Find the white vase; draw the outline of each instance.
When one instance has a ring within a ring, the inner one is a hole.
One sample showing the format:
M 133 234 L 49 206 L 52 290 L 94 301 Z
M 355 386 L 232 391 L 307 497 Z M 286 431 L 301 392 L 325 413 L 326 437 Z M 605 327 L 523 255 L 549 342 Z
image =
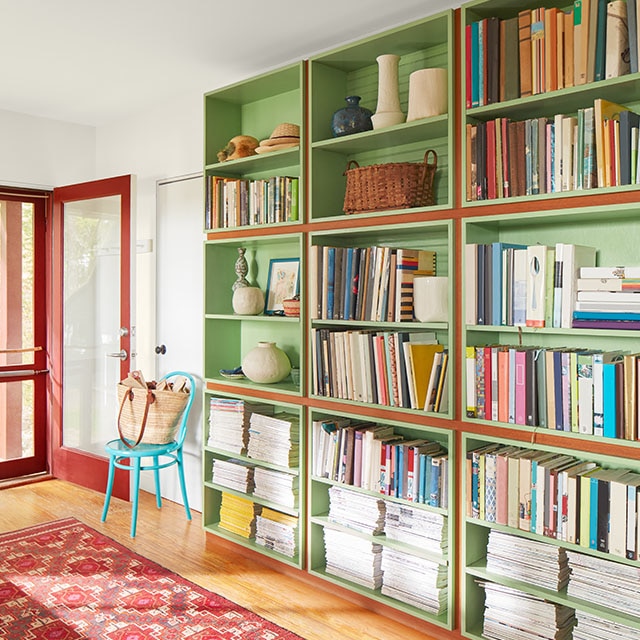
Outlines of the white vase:
M 244 286 L 235 289 L 232 298 L 232 306 L 235 313 L 239 315 L 259 315 L 264 309 L 265 300 L 263 291 L 258 287 Z
M 429 68 L 416 71 L 409 75 L 409 92 L 407 122 L 423 118 L 436 116 L 446 113 L 448 108 L 447 86 L 448 80 L 447 70 L 443 68 Z
M 414 315 L 419 322 L 444 322 L 448 321 L 448 277 L 426 276 L 420 276 L 413 279 Z
M 273 342 L 262 341 L 258 343 L 256 347 L 247 353 L 242 361 L 242 370 L 245 376 L 254 382 L 267 384 L 279 382 L 286 378 L 289 374 L 291 370 L 291 365 L 288 357 L 285 352 L 281 349 Z
M 376 58 L 379 73 L 378 82 L 378 98 L 376 112 L 371 118 L 374 129 L 378 129 L 399 124 L 405 121 L 405 116 L 400 107 L 398 76 L 398 68 L 400 56 L 393 54 L 383 54 Z

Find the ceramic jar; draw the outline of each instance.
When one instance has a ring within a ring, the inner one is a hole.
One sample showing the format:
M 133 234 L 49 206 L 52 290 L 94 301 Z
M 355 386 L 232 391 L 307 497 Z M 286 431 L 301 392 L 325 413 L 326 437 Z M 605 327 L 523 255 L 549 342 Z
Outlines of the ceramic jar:
M 338 137 L 370 130 L 374 128 L 371 120 L 372 112 L 368 109 L 359 105 L 360 96 L 349 96 L 345 98 L 347 105 L 333 113 L 331 126 L 333 137 Z
M 448 73 L 446 68 L 426 68 L 411 73 L 409 77 L 409 92 L 407 122 L 443 114 L 447 112 L 448 104 L 447 92 L 448 88 Z
M 246 354 L 242 362 L 242 370 L 245 376 L 254 382 L 267 384 L 280 382 L 290 374 L 291 366 L 289 359 L 285 352 L 281 349 L 273 342 L 260 341 L 257 346 Z
M 241 286 L 234 290 L 232 298 L 232 306 L 235 313 L 239 315 L 257 315 L 263 312 L 265 301 L 264 294 L 259 287 L 245 286 Z

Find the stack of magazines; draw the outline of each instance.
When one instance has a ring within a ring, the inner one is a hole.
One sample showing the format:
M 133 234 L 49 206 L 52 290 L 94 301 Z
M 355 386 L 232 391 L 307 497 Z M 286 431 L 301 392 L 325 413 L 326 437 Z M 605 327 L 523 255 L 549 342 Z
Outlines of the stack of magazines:
M 558 546 L 505 533 L 492 529 L 489 534 L 489 540 L 487 548 L 487 561 L 486 565 L 489 572 L 505 576 L 554 591 L 559 591 L 567 585 L 570 571 L 568 564 L 566 550 Z
M 254 470 L 253 466 L 241 460 L 225 460 L 217 459 L 213 461 L 212 470 L 212 482 L 219 485 L 244 493 L 252 493 L 254 486 Z
M 270 416 L 258 413 L 253 413 L 250 419 L 249 440 L 247 456 L 288 468 L 297 466 L 299 461 L 299 420 L 297 416 L 283 412 L 276 415 Z
M 253 411 L 260 411 L 267 413 L 274 411 L 271 405 L 262 405 L 252 404 L 239 399 L 216 397 L 210 397 L 209 431 L 208 446 L 237 454 L 245 454 L 249 437 L 249 425 L 250 417 Z
M 556 604 L 503 585 L 482 581 L 478 582 L 485 590 L 485 608 L 483 630 L 483 637 L 495 640 L 570 640 L 575 622 L 575 613 L 573 608 Z
M 289 557 L 294 557 L 297 552 L 297 534 L 298 518 L 263 506 L 261 513 L 256 518 L 256 543 L 265 547 L 271 549 Z

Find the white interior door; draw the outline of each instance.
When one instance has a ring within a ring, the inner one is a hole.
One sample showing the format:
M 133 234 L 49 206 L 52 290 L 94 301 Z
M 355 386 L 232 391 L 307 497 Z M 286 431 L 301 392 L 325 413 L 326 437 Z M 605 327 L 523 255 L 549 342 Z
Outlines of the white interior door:
M 203 310 L 203 181 L 201 174 L 159 181 L 156 190 L 156 265 L 156 341 L 156 375 L 158 379 L 170 371 L 181 370 L 191 373 L 198 383 L 198 395 L 191 411 L 184 449 L 185 471 L 189 501 L 192 508 L 202 511 L 202 421 L 203 335 L 202 324 Z M 170 500 L 182 503 L 177 474 L 166 473 L 161 475 L 162 495 Z M 141 486 L 148 491 L 153 491 L 153 479 L 150 475 Z

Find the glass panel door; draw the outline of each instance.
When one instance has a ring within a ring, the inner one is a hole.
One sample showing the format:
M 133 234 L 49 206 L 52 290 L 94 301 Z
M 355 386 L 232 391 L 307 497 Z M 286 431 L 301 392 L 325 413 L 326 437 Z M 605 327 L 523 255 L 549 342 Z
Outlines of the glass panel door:
M 54 367 L 52 385 L 54 397 L 52 435 L 53 475 L 101 491 L 105 489 L 108 463 L 104 453 L 104 443 L 117 437 L 117 408 L 116 385 L 136 364 L 132 361 L 133 335 L 131 312 L 131 296 L 133 273 L 131 227 L 131 175 L 57 188 L 55 188 L 53 205 L 53 328 L 52 347 Z M 116 474 L 114 495 L 128 497 L 128 473 Z

